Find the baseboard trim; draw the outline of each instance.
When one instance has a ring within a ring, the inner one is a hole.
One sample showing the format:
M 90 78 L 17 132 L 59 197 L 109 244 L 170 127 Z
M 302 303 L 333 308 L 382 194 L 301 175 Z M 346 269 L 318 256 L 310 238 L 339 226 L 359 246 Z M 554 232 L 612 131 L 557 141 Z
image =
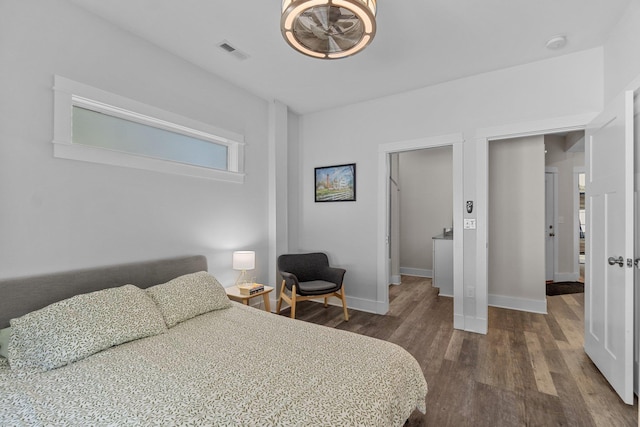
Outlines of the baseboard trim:
M 413 276 L 420 277 L 432 278 L 433 276 L 432 270 L 426 269 L 411 268 L 405 267 L 400 267 L 400 273 L 403 275 Z
M 555 273 L 554 276 L 554 282 L 565 282 L 578 281 L 579 279 L 579 273 Z
M 453 323 L 454 329 L 462 330 L 465 330 L 465 319 L 463 315 L 455 314 L 454 315 Z
M 391 275 L 389 281 L 390 284 L 395 285 L 400 285 L 401 283 L 401 275 Z
M 381 313 L 382 309 L 382 304 L 377 301 L 358 298 L 354 297 L 349 297 L 347 294 L 346 299 L 348 308 L 375 314 L 386 314 L 386 310 L 384 313 Z M 342 305 L 340 301 L 334 298 L 333 301 L 333 305 L 339 306 L 341 307 Z M 331 298 L 329 301 L 331 302 Z
M 346 298 L 347 304 L 347 308 L 370 313 L 383 315 L 388 312 L 384 310 L 384 306 L 383 304 L 373 300 L 369 300 L 353 297 L 349 297 L 347 294 Z M 330 297 L 328 301 L 328 305 L 336 306 L 342 308 L 342 301 L 336 297 Z M 254 303 L 252 298 L 251 301 L 251 306 L 259 308 L 263 305 L 262 298 L 255 298 L 255 300 L 259 300 Z M 274 313 L 276 312 L 277 303 L 277 299 L 270 299 L 271 308 Z M 323 298 L 317 298 L 319 299 L 310 300 L 308 301 L 324 304 Z M 282 311 L 290 306 L 283 300 Z
M 487 319 L 468 316 L 465 316 L 464 327 L 465 331 L 477 333 L 487 335 L 488 321 Z
M 381 307 L 382 305 L 376 301 L 363 299 L 354 297 L 349 297 L 347 294 L 346 298 L 347 304 L 347 308 L 370 313 L 377 314 L 386 314 L 384 313 L 380 313 Z M 328 301 L 328 305 L 336 306 L 342 308 L 342 304 L 341 300 L 336 297 L 331 297 Z M 308 301 L 324 304 L 323 298 L 319 298 L 317 299 L 310 300 Z M 285 306 L 283 302 L 283 309 Z
M 546 298 L 543 300 L 536 300 L 505 296 L 488 294 L 488 305 L 495 307 L 543 314 L 547 314 L 547 303 Z

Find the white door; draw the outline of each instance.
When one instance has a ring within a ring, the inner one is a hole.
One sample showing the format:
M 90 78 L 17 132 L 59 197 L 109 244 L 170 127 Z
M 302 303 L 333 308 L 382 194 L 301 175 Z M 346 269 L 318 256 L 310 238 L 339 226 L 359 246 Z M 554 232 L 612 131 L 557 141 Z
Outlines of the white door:
M 586 134 L 586 203 L 587 223 L 586 250 L 587 262 L 585 294 L 585 351 L 626 404 L 633 404 L 633 242 L 634 233 L 633 178 L 634 159 L 633 146 L 633 91 L 623 93 L 588 126 Z
M 544 231 L 545 235 L 545 281 L 554 281 L 555 263 L 555 174 L 546 171 L 545 176 L 545 227 Z

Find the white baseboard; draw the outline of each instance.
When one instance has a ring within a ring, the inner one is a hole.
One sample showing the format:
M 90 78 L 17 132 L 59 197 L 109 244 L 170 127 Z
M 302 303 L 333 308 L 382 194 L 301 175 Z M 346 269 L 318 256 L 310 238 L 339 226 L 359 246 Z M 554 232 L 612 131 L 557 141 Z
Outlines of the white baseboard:
M 465 316 L 464 325 L 464 329 L 465 331 L 477 333 L 486 335 L 488 327 L 488 321 L 487 319 L 468 316 Z
M 554 282 L 563 282 L 578 281 L 579 279 L 579 273 L 575 272 L 571 273 L 554 273 Z
M 536 313 L 547 314 L 547 303 L 546 298 L 543 300 L 536 300 L 505 296 L 488 294 L 488 306 L 517 310 Z
M 454 315 L 454 321 L 453 323 L 454 329 L 463 330 L 465 329 L 465 319 L 463 315 L 455 314 Z
M 390 284 L 395 285 L 400 285 L 401 283 L 401 275 L 391 275 L 389 281 Z
M 451 294 L 447 294 L 440 292 L 439 292 L 438 296 L 443 297 L 449 297 L 453 298 L 453 295 Z
M 639 392 L 640 386 L 638 383 L 640 381 L 638 373 L 640 368 L 638 362 L 634 362 L 634 374 L 635 372 L 634 379 L 634 391 L 637 396 L 640 396 Z
M 349 297 L 347 293 L 346 299 L 348 308 L 366 312 L 370 313 L 379 314 L 387 314 L 385 313 L 381 313 L 382 309 L 382 304 L 377 301 L 364 299 L 353 297 Z M 341 302 L 335 298 L 333 299 L 334 305 L 341 306 Z M 331 298 L 329 301 L 331 302 Z
M 277 305 L 277 295 L 275 295 L 276 291 L 276 289 L 270 293 L 270 299 L 269 297 L 270 303 L 270 307 L 272 312 L 275 313 Z
M 405 267 L 400 267 L 400 272 L 402 275 L 406 275 L 420 277 L 432 278 L 433 276 L 432 270 L 424 269 L 411 268 Z
M 349 297 L 348 294 L 346 298 L 347 304 L 347 308 L 375 314 L 387 314 L 382 312 L 382 305 L 376 301 L 363 299 L 354 297 Z M 328 305 L 336 306 L 342 308 L 342 303 L 340 299 L 336 297 L 331 297 L 328 301 Z M 309 301 L 324 304 L 324 300 L 321 298 L 309 300 Z M 272 311 L 275 312 L 276 308 L 277 300 L 274 302 L 272 299 L 271 304 Z M 283 300 L 282 311 L 290 306 Z M 260 306 L 262 302 L 260 298 L 260 304 L 255 304 L 255 306 Z

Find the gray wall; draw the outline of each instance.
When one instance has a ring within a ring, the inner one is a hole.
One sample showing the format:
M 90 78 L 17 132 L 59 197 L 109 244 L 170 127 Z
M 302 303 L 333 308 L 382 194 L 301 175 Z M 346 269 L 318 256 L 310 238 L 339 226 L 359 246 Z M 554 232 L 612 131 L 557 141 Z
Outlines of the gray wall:
M 0 278 L 185 254 L 203 254 L 207 256 L 210 268 L 223 284 L 232 284 L 237 274 L 231 267 L 231 252 L 240 249 L 256 250 L 257 268 L 253 274 L 260 280 L 267 280 L 267 135 L 268 131 L 267 102 L 232 85 L 86 12 L 66 0 L 42 1 L 3 1 L 0 16 L 0 62 L 2 69 L 0 95 Z M 53 158 L 53 78 L 56 74 L 220 128 L 243 134 L 246 141 L 246 181 L 242 185 L 133 169 Z
M 544 235 L 545 217 L 544 136 L 530 137 L 489 142 L 488 279 L 489 305 L 500 306 L 546 312 L 545 279 L 545 242 Z
M 335 263 L 348 269 L 349 301 L 351 307 L 372 310 L 385 297 L 378 294 L 377 277 L 378 217 L 378 151 L 381 144 L 426 138 L 455 133 L 463 133 L 463 194 L 458 196 L 463 207 L 465 200 L 476 200 L 477 164 L 475 137 L 479 129 L 536 120 L 541 118 L 570 116 L 595 112 L 602 108 L 602 49 L 593 49 L 547 60 L 487 73 L 370 101 L 306 115 L 301 120 L 301 162 L 292 166 L 300 169 L 301 182 L 300 247 L 307 249 L 329 248 Z M 358 200 L 354 203 L 335 203 L 315 204 L 309 188 L 313 187 L 311 170 L 316 166 L 357 162 L 358 174 Z M 464 230 L 463 286 L 465 291 L 476 286 L 476 230 Z M 476 305 L 476 297 L 464 292 L 464 316 L 471 324 L 475 319 L 483 323 L 485 314 Z M 327 218 L 332 219 L 331 227 L 326 226 Z M 455 229 L 461 229 L 463 224 L 454 224 Z M 478 208 L 469 216 L 474 219 Z
M 620 21 L 612 29 L 604 46 L 604 93 L 605 103 L 610 101 L 630 84 L 632 80 L 640 77 L 640 56 L 636 53 L 640 51 L 640 1 L 630 1 L 627 10 L 623 13 Z
M 399 153 L 400 215 L 400 263 L 401 271 L 418 275 L 422 274 L 427 277 L 431 277 L 433 248 L 432 237 L 442 233 L 444 227 L 452 227 L 453 217 L 452 146 L 448 146 Z
M 0 82 L 0 276 L 4 277 L 185 253 L 207 253 L 212 271 L 228 282 L 236 276 L 230 269 L 231 252 L 236 249 L 255 249 L 258 255 L 256 276 L 266 278 L 267 257 L 268 202 L 267 103 L 61 0 L 30 2 L 13 0 L 2 2 L 0 17 L 0 62 L 3 66 Z M 381 298 L 376 289 L 376 255 L 377 151 L 379 144 L 460 132 L 464 135 L 464 193 L 460 200 L 475 200 L 477 175 L 476 138 L 478 129 L 600 111 L 640 71 L 640 4 L 633 1 L 603 47 L 470 77 L 349 106 L 324 111 L 299 118 L 289 118 L 297 136 L 289 136 L 289 177 L 300 182 L 290 184 L 289 248 L 329 250 L 333 262 L 349 269 L 350 305 L 366 309 Z M 247 180 L 243 186 L 52 158 L 52 74 L 58 74 L 207 123 L 246 135 Z M 313 204 L 312 167 L 353 161 L 358 164 L 358 202 L 336 204 Z M 464 288 L 469 291 L 476 285 L 476 231 L 464 230 Z M 476 298 L 464 297 L 464 315 L 471 320 L 476 316 Z

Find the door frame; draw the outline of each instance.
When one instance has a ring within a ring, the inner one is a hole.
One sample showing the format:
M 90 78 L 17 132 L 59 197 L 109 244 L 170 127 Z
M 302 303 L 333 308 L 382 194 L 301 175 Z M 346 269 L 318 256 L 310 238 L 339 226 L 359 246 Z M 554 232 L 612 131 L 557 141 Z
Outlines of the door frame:
M 549 167 L 545 166 L 545 174 L 551 174 L 553 178 L 552 189 L 553 192 L 552 197 L 553 208 L 552 219 L 553 232 L 557 238 L 558 232 L 558 175 L 559 171 L 557 167 Z M 553 240 L 552 275 L 552 281 L 558 281 L 557 274 L 558 258 L 559 246 L 558 239 L 554 238 Z M 545 217 L 546 217 L 546 203 L 548 202 L 548 196 L 545 190 Z M 546 240 L 545 243 L 545 269 L 547 268 L 546 263 L 548 256 L 546 252 Z M 546 218 L 545 219 L 545 234 L 547 233 L 546 226 Z M 545 275 L 546 277 L 546 270 Z
M 476 147 L 476 166 L 477 170 L 476 193 L 477 206 L 476 267 L 475 311 L 476 315 L 474 331 L 486 334 L 488 326 L 488 208 L 488 147 L 489 141 L 541 135 L 564 132 L 584 130 L 587 125 L 600 113 L 594 112 L 584 114 L 550 118 L 534 121 L 494 127 L 482 128 L 477 130 L 475 139 Z
M 579 218 L 580 205 L 579 184 L 579 174 L 586 174 L 586 166 L 574 166 L 573 171 L 574 200 L 573 203 L 574 208 L 573 211 L 574 219 L 578 217 Z M 573 238 L 573 251 L 574 255 L 573 265 L 574 275 L 576 275 L 575 281 L 578 281 L 580 277 L 580 271 L 579 258 L 580 246 L 579 235 L 574 229 Z M 586 257 L 585 259 L 585 270 L 586 268 Z M 585 209 L 586 211 L 586 204 Z
M 390 154 L 399 152 L 446 146 L 453 146 L 453 220 L 454 228 L 462 229 L 462 213 L 464 208 L 463 195 L 463 146 L 464 138 L 462 133 L 449 134 L 380 144 L 378 148 L 378 199 L 377 214 L 378 222 L 377 267 L 377 301 L 376 314 L 386 314 L 389 309 L 389 247 L 390 241 L 388 232 L 389 228 L 389 205 L 390 201 L 388 180 L 390 169 Z M 454 233 L 454 329 L 464 329 L 463 302 L 463 237 L 461 232 Z

